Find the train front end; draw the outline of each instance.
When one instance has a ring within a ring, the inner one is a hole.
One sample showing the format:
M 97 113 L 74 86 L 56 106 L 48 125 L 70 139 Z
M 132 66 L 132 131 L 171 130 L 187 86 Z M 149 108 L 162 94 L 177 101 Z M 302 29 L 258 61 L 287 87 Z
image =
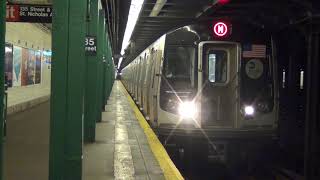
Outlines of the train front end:
M 159 88 L 158 117 L 158 131 L 160 135 L 174 139 L 180 137 L 201 137 L 218 140 L 227 139 L 270 138 L 275 137 L 277 126 L 277 113 L 278 109 L 277 96 L 275 44 L 272 39 L 272 35 L 261 27 L 256 27 L 250 24 L 234 23 L 223 21 L 210 21 L 180 28 L 167 34 L 165 43 L 164 58 L 162 65 L 161 79 Z

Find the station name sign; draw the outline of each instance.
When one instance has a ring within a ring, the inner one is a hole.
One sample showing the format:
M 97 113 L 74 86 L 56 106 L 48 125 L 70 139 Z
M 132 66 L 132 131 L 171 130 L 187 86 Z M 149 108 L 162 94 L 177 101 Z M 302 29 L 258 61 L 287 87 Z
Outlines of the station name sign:
M 9 22 L 21 22 L 40 23 L 51 23 L 52 21 L 52 6 L 44 5 L 33 5 L 11 4 L 7 4 L 6 9 L 6 21 Z
M 86 56 L 96 56 L 97 54 L 97 40 L 96 36 L 91 36 L 87 35 L 85 39 L 85 52 Z

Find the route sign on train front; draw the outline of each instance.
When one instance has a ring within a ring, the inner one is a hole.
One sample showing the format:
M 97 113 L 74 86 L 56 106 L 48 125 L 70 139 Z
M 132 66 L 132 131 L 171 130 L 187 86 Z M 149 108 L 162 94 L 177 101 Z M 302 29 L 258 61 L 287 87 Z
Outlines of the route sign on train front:
M 6 21 L 9 22 L 21 22 L 40 23 L 51 23 L 52 21 L 52 6 L 44 5 L 39 5 L 11 4 L 7 4 L 6 9 Z
M 215 35 L 220 36 L 218 37 L 222 37 L 226 35 L 228 31 L 228 25 L 227 27 L 226 23 L 222 22 L 217 22 L 213 27 L 213 28 Z

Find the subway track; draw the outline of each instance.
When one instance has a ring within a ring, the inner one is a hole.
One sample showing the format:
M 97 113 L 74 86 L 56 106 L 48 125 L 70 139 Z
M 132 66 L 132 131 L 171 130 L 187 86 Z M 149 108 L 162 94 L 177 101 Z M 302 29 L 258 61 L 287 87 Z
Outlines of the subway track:
M 166 149 L 172 160 L 180 171 L 186 180 L 300 180 L 300 178 L 292 176 L 291 174 L 284 171 L 275 164 L 278 162 L 274 162 L 274 164 L 270 164 L 261 162 L 254 162 L 257 164 L 252 164 L 250 170 L 247 169 L 246 162 L 239 162 L 238 167 L 231 170 L 225 163 L 214 160 L 206 159 L 208 160 L 199 160 L 202 158 L 195 154 L 189 155 L 185 155 L 188 153 L 180 154 L 178 149 L 171 146 L 166 146 Z

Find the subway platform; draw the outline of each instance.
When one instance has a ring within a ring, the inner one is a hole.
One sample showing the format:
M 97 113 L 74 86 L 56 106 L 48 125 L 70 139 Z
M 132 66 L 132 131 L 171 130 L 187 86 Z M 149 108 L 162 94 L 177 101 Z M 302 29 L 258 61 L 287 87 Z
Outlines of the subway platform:
M 32 107 L 42 103 L 48 101 L 50 97 L 50 87 L 47 85 L 35 84 L 37 85 L 26 86 L 14 87 L 10 88 L 7 90 L 8 98 L 8 105 L 7 114 L 9 115 L 13 114 L 32 108 Z
M 83 153 L 83 180 L 107 180 L 116 179 L 131 180 L 129 179 L 146 180 L 182 179 L 182 177 L 172 162 L 162 146 L 124 88 L 121 82 L 116 81 L 106 107 L 106 111 L 102 113 L 102 121 L 96 124 L 96 142 L 92 143 L 84 144 Z M 49 159 L 49 145 L 50 101 L 40 101 L 40 103 L 22 111 L 9 115 L 7 122 L 7 135 L 5 143 L 5 180 L 43 180 L 48 179 Z M 19 95 L 24 97 L 25 94 L 16 93 L 15 98 Z

